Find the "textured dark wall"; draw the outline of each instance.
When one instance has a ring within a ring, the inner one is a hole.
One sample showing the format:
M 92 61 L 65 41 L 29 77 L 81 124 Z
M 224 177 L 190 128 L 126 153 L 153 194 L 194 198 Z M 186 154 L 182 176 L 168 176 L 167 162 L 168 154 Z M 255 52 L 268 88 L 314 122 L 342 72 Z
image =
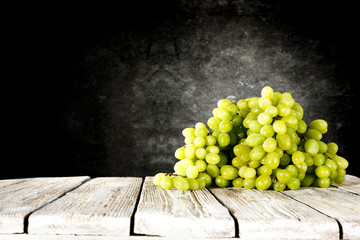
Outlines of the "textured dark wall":
M 107 1 L 61 4 L 50 7 L 36 28 L 27 32 L 27 42 L 38 56 L 39 64 L 36 69 L 42 77 L 42 81 L 31 84 L 32 94 L 25 90 L 26 101 L 22 102 L 24 120 L 19 131 L 23 140 L 16 144 L 24 150 L 14 153 L 14 159 L 20 158 L 29 160 L 22 164 L 24 172 L 14 171 L 3 172 L 4 177 L 66 175 L 117 176 L 139 176 L 152 175 L 159 171 L 171 171 L 175 161 L 173 154 L 176 148 L 183 144 L 181 129 L 192 126 L 199 121 L 207 121 L 218 99 L 233 96 L 237 99 L 258 96 L 263 86 L 270 85 L 278 92 L 289 91 L 305 110 L 304 119 L 307 123 L 316 118 L 325 119 L 329 124 L 329 131 L 324 139 L 339 143 L 340 153 L 350 161 L 349 173 L 360 175 L 355 152 L 357 145 L 358 124 L 355 119 L 359 109 L 356 100 L 359 92 L 356 83 L 358 76 L 358 50 L 353 6 L 339 6 L 323 2 L 289 1 L 160 1 Z

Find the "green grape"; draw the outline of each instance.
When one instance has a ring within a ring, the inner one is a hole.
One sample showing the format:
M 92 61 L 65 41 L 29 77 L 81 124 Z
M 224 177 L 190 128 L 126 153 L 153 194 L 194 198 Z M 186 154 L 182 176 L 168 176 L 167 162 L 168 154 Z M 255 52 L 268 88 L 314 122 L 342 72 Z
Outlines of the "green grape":
M 191 166 L 189 166 L 186 170 L 186 175 L 189 179 L 190 178 L 194 179 L 198 177 L 199 172 L 197 167 L 193 165 Z
M 161 188 L 165 190 L 169 190 L 173 188 L 174 186 L 173 180 L 170 176 L 167 176 L 163 177 L 163 178 L 160 183 Z
M 246 140 L 247 145 L 252 146 L 250 147 L 255 147 L 257 145 L 262 144 L 265 140 L 264 136 L 263 136 L 260 134 L 253 134 L 249 136 L 248 136 Z
M 268 189 L 271 185 L 272 184 L 272 180 L 271 180 L 270 176 L 264 175 L 260 175 L 262 176 L 257 177 L 255 182 L 256 188 L 260 190 L 264 190 Z
M 270 114 L 264 112 L 259 114 L 257 119 L 260 124 L 263 125 L 267 125 L 271 124 L 273 119 L 272 118 Z
M 325 178 L 317 178 L 315 181 L 315 185 L 320 187 L 323 188 L 327 188 L 329 187 L 331 182 L 329 178 L 327 177 Z
M 251 168 L 247 166 L 244 166 L 240 168 L 238 173 L 240 177 L 250 179 L 250 178 L 254 178 L 256 175 L 256 170 L 253 168 Z
M 317 154 L 313 157 L 314 165 L 316 166 L 320 166 L 324 164 L 326 159 L 324 155 L 322 154 Z
M 211 185 L 212 183 L 212 178 L 209 174 L 205 173 L 200 173 L 197 179 L 203 180 L 205 183 L 205 184 L 207 187 Z
M 231 121 L 227 120 L 222 120 L 224 121 L 221 121 L 219 125 L 219 129 L 222 133 L 226 133 L 231 131 L 233 127 L 233 123 L 232 125 Z
M 253 147 L 250 152 L 249 156 L 251 160 L 256 161 L 260 160 L 263 156 L 264 156 L 265 152 L 262 145 L 258 145 L 254 147 Z M 246 161 L 248 160 L 246 157 Z
M 199 189 L 199 186 L 198 181 L 197 181 L 194 179 L 190 178 L 186 178 L 187 181 L 189 186 L 189 190 L 195 190 Z
M 206 127 L 203 127 L 195 129 L 195 136 L 197 137 L 201 137 L 205 138 L 208 134 L 209 133 L 207 128 Z
M 278 115 L 282 117 L 288 116 L 290 114 L 291 110 L 291 108 L 290 107 L 283 104 L 280 104 L 277 106 L 278 110 Z
M 235 167 L 239 168 L 243 166 L 246 166 L 248 162 L 249 161 L 243 162 L 245 161 L 242 161 L 240 157 L 236 157 L 232 159 L 232 165 Z
M 194 140 L 194 146 L 197 148 L 203 148 L 205 146 L 206 142 L 204 137 L 196 137 Z
M 335 182 L 339 184 L 343 183 L 345 180 L 345 176 L 338 176 L 336 177 L 335 178 Z
M 246 161 L 250 160 L 250 156 L 251 148 L 248 146 L 240 144 L 239 144 L 235 146 L 234 145 L 233 151 L 235 155 L 236 156 L 241 158 L 241 160 L 245 162 Z
M 321 141 L 318 141 L 319 147 L 319 153 L 324 153 L 328 151 L 328 145 L 325 143 Z
M 230 143 L 230 138 L 229 134 L 225 133 L 220 133 L 218 137 L 218 143 L 220 147 L 224 147 L 229 145 Z
M 277 171 L 276 176 L 279 182 L 283 183 L 285 184 L 289 182 L 292 177 L 292 176 L 289 171 L 285 169 L 282 169 Z
M 239 109 L 242 110 L 247 110 L 249 108 L 246 100 L 242 99 L 238 100 L 237 104 L 236 104 Z
M 196 183 L 197 181 L 198 189 L 204 189 L 206 186 L 206 181 L 204 179 L 200 179 L 199 178 L 195 179 Z
M 243 179 L 241 178 L 237 178 L 232 181 L 232 185 L 236 188 L 242 188 L 243 186 Z
M 196 148 L 195 148 L 194 144 L 187 144 L 185 147 L 185 157 L 191 159 L 193 159 L 195 156 L 195 152 Z
M 218 129 L 219 127 L 219 125 L 221 121 L 219 118 L 215 117 L 210 117 L 207 122 L 207 125 L 212 129 Z
M 161 180 L 165 177 L 165 173 L 158 173 L 154 176 L 153 181 L 154 184 L 159 186 L 161 182 Z
M 290 148 L 285 151 L 290 155 L 291 155 L 297 151 L 297 147 L 296 143 L 292 142 L 291 141 Z
M 273 89 L 269 86 L 265 86 L 261 91 L 261 95 L 262 97 L 266 97 L 270 99 L 273 97 L 274 93 Z
M 220 159 L 220 160 L 218 164 L 216 164 L 220 167 L 221 167 L 227 164 L 228 162 L 228 160 L 226 154 L 222 152 L 219 153 Z
M 281 120 L 275 120 L 273 124 L 273 129 L 276 133 L 281 134 L 285 134 L 287 131 L 287 127 L 285 122 Z
M 180 176 L 177 176 L 173 178 L 173 186 L 177 189 L 183 191 L 184 191 L 188 190 L 190 186 L 189 187 L 189 182 L 184 178 Z
M 219 163 L 220 162 L 220 158 L 219 154 L 210 152 L 208 153 L 207 153 L 205 158 L 206 162 L 210 164 L 214 164 L 214 165 Z
M 301 182 L 301 186 L 303 187 L 307 187 L 311 185 L 315 182 L 316 178 L 316 176 L 312 174 L 306 174 L 306 176 L 299 182 Z
M 243 186 L 248 189 L 252 189 L 255 188 L 255 183 L 256 179 L 255 177 L 253 178 L 247 178 L 243 180 Z
M 305 162 L 303 162 L 299 164 L 295 164 L 295 167 L 296 165 L 298 172 L 298 176 L 297 176 L 299 179 L 299 174 L 301 173 L 305 173 L 307 171 L 308 167 Z
M 220 151 L 219 147 L 215 146 L 208 146 L 206 149 L 207 152 L 212 153 L 216 153 L 216 154 L 220 153 Z
M 226 109 L 228 106 L 232 104 L 232 101 L 228 99 L 223 99 L 219 100 L 217 104 L 218 108 L 222 109 Z
M 326 159 L 324 165 L 328 167 L 330 171 L 335 171 L 337 169 L 337 165 L 336 161 L 330 159 Z
M 288 116 L 284 117 L 280 120 L 284 122 L 285 122 L 286 126 L 289 128 L 296 128 L 298 125 L 298 119 L 296 117 L 292 116 Z
M 333 160 L 337 163 L 337 167 L 340 169 L 344 169 L 345 170 L 348 166 L 349 165 L 348 161 L 344 158 L 339 156 L 335 156 L 332 160 Z
M 276 139 L 277 143 L 280 149 L 281 148 L 283 150 L 287 150 L 291 148 L 291 141 L 290 137 L 286 134 L 277 134 Z
M 287 186 L 288 188 L 292 190 L 296 190 L 299 189 L 300 185 L 301 185 L 300 180 L 294 177 L 293 177 L 288 181 Z
M 275 132 L 272 125 L 266 125 L 262 126 L 262 127 L 260 131 L 260 134 L 264 136 L 266 138 L 271 138 L 274 134 Z
M 263 150 L 269 153 L 275 151 L 275 150 L 277 146 L 277 141 L 273 138 L 267 138 L 263 143 Z
M 310 121 L 309 128 L 315 129 L 321 133 L 321 134 L 325 134 L 328 130 L 328 125 L 326 121 L 321 119 L 316 119 L 318 120 L 313 120 L 311 123 Z
M 248 166 L 251 168 L 258 168 L 260 165 L 261 167 L 261 165 L 260 161 L 255 161 L 251 160 L 248 162 Z
M 222 176 L 217 176 L 215 179 L 215 184 L 219 187 L 224 188 L 230 185 L 230 181 L 226 179 Z
M 269 175 L 271 175 L 273 170 L 267 166 L 265 165 L 262 166 L 257 169 L 257 174 L 258 176 L 263 175 L 271 176 Z
M 216 138 L 213 136 L 209 135 L 205 137 L 206 145 L 209 146 L 214 146 L 216 143 Z
M 319 151 L 319 146 L 318 142 L 314 139 L 308 139 L 305 143 L 304 148 L 305 146 L 305 151 L 312 156 L 315 156 Z
M 304 162 L 305 160 L 305 156 L 303 152 L 299 151 L 295 151 L 292 155 L 292 162 L 296 165 L 298 165 Z
M 232 120 L 232 116 L 230 112 L 228 110 L 224 109 L 219 109 L 217 113 L 218 118 L 220 118 L 222 120 Z
M 256 120 L 252 120 L 249 124 L 249 129 L 256 133 L 260 133 L 260 131 L 262 127 L 262 125 Z
M 264 112 L 268 114 L 272 117 L 276 117 L 278 113 L 278 109 L 274 106 L 268 106 L 265 110 Z
M 227 106 L 226 109 L 227 110 L 229 111 L 231 115 L 233 115 L 237 114 L 238 110 L 239 111 L 238 107 L 234 104 L 231 104 Z
M 184 139 L 185 144 L 193 144 L 194 141 L 196 137 L 194 136 L 189 136 Z
M 220 168 L 220 173 L 222 177 L 228 180 L 232 180 L 238 177 L 238 172 L 237 168 L 234 167 L 230 165 L 225 165 Z
M 268 154 L 267 155 L 265 158 L 265 165 L 271 169 L 275 169 L 279 166 L 280 162 L 280 159 L 276 152 L 272 152 Z
M 307 127 L 306 123 L 302 120 L 299 120 L 298 123 L 298 127 L 297 132 L 301 134 L 305 133 L 307 131 Z
M 279 104 L 283 104 L 289 107 L 290 108 L 294 106 L 295 104 L 295 102 L 293 98 L 290 93 L 285 93 L 281 96 L 283 97 L 279 100 Z
M 185 158 L 185 147 L 182 147 L 178 148 L 175 152 L 175 157 L 180 160 Z
M 296 166 L 292 165 L 289 165 L 285 167 L 286 170 L 290 172 L 291 176 L 294 178 L 296 178 L 298 174 L 298 168 L 297 170 Z
M 318 141 L 322 139 L 322 135 L 318 130 L 309 128 L 305 133 L 304 136 L 309 139 L 313 139 Z
M 186 171 L 183 166 L 182 164 L 182 160 L 180 161 L 178 161 L 174 166 L 174 170 L 178 175 L 182 176 L 186 176 Z
M 182 134 L 184 137 L 195 136 L 195 129 L 193 128 L 185 128 L 182 132 Z
M 272 184 L 274 185 L 272 186 L 275 191 L 281 191 L 285 190 L 286 186 L 286 184 L 280 182 L 276 182 Z
M 330 169 L 326 166 L 319 166 L 317 167 L 316 167 L 315 171 L 315 175 L 320 178 L 328 178 L 330 174 Z
M 243 118 L 241 116 L 237 115 L 232 119 L 232 121 L 233 127 L 237 127 L 241 126 L 242 122 L 243 122 Z
M 333 155 L 335 155 L 337 153 L 338 149 L 338 145 L 335 143 L 331 142 L 327 144 L 328 148 L 327 152 L 328 152 Z
M 283 150 L 278 147 L 277 146 L 274 152 L 277 153 L 280 158 L 282 157 L 284 153 Z
M 212 164 L 208 164 L 207 166 L 207 170 L 206 171 L 208 175 L 209 175 L 213 178 L 215 178 L 220 175 L 220 171 L 217 165 Z
M 201 122 L 197 122 L 195 125 L 195 130 L 198 129 L 202 128 L 206 128 L 206 125 L 205 124 Z
M 259 106 L 262 110 L 266 110 L 268 107 L 272 106 L 272 103 L 270 98 L 265 97 L 261 97 L 259 100 Z
M 201 160 L 205 159 L 207 153 L 206 149 L 202 148 L 197 148 L 195 151 L 195 156 L 198 157 L 196 158 Z

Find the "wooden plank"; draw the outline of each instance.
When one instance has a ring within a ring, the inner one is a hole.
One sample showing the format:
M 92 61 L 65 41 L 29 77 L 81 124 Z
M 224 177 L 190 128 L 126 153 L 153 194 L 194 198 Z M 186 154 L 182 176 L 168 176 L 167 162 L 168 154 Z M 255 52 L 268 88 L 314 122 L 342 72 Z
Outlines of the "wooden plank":
M 337 187 L 354 193 L 359 194 L 360 194 L 360 178 L 352 175 L 346 175 L 345 177 L 345 181 L 341 184 L 336 184 L 338 183 L 331 184 Z
M 233 214 L 238 222 L 239 234 L 239 238 L 259 238 L 263 239 L 270 238 L 280 239 L 284 238 L 317 239 L 339 239 L 339 229 L 336 221 L 301 203 L 276 191 L 266 191 L 230 188 L 223 189 L 219 188 L 209 188 L 215 195 Z
M 135 214 L 135 221 L 134 232 L 140 234 L 174 237 L 190 238 L 191 237 L 235 237 L 235 225 L 234 220 L 227 209 L 219 203 L 213 195 L 206 189 L 192 191 L 164 190 L 157 186 L 153 185 L 153 177 L 146 177 L 136 213 Z
M 304 188 L 294 191 L 284 191 L 285 194 L 291 197 L 307 204 L 313 208 L 321 212 L 338 220 L 342 227 L 343 236 L 341 237 L 344 239 L 360 239 L 360 196 L 334 187 L 330 187 L 325 189 L 319 188 Z
M 142 178 L 127 177 L 129 178 L 117 177 L 109 177 L 105 178 L 96 178 L 89 181 L 78 188 L 29 216 L 29 225 L 28 230 L 29 234 L 66 234 L 89 235 L 121 235 L 125 236 L 130 234 L 130 222 L 141 186 L 142 182 Z
M 24 233 L 24 226 L 26 218 L 29 214 L 38 209 L 81 184 L 90 177 L 59 177 L 57 178 L 33 178 L 13 180 L 5 180 L 1 181 L 0 194 L 0 233 Z

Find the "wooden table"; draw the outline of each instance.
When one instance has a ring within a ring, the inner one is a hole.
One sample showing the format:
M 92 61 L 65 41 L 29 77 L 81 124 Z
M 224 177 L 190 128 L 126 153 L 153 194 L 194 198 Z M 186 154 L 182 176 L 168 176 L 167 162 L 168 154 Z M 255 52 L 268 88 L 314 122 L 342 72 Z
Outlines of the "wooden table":
M 360 239 L 360 178 L 347 174 L 345 183 L 324 189 L 318 188 L 302 188 L 298 190 L 281 192 L 228 188 L 223 189 L 215 188 L 182 192 L 177 190 L 165 191 L 152 184 L 152 177 L 141 178 L 129 177 L 109 177 L 103 178 L 75 177 L 36 178 L 0 180 L 0 239 L 37 239 L 41 240 L 64 239 L 84 240 L 93 239 L 143 239 L 162 240 L 179 238 L 184 239 L 227 239 L 231 238 L 252 239 L 266 238 L 279 239 L 285 238 L 298 239 Z

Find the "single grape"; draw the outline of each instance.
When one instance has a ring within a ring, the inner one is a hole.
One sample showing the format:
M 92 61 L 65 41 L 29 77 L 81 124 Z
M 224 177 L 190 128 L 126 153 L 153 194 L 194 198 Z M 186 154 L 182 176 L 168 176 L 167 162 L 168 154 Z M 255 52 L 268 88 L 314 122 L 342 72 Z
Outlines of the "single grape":
M 281 191 L 285 190 L 286 186 L 286 184 L 280 182 L 276 182 L 272 184 L 274 185 L 272 186 L 275 191 Z
M 287 127 L 285 122 L 281 120 L 275 120 L 273 124 L 273 128 L 276 133 L 281 134 L 285 134 L 287 130 Z
M 336 156 L 332 159 L 337 163 L 337 167 L 340 169 L 344 169 L 345 170 L 348 166 L 349 165 L 348 161 L 344 158 L 339 156 Z
M 187 181 L 189 185 L 189 190 L 195 190 L 199 189 L 199 185 L 197 180 L 190 178 L 186 178 Z
M 326 121 L 321 119 L 317 119 L 310 122 L 309 127 L 310 128 L 315 129 L 321 133 L 321 134 L 325 134 L 328 130 L 328 125 Z
M 237 168 L 234 167 L 230 165 L 225 165 L 220 168 L 220 173 L 222 177 L 228 180 L 232 180 L 238 177 L 238 172 Z
M 198 159 L 205 159 L 207 153 L 206 149 L 202 148 L 197 148 L 195 151 L 195 155 L 197 158 Z
M 215 153 L 209 152 L 206 156 L 205 158 L 207 163 L 212 164 L 218 164 L 220 162 L 220 158 L 219 154 Z
M 240 177 L 250 179 L 250 178 L 254 178 L 256 175 L 256 170 L 253 168 L 246 166 L 244 166 L 240 168 L 238 173 Z
M 258 177 L 257 176 L 255 183 L 257 189 L 261 190 L 265 190 L 269 188 L 271 186 L 272 182 L 270 176 L 266 175 L 262 175 Z
M 267 125 L 271 124 L 273 119 L 272 118 L 270 114 L 264 112 L 259 114 L 257 119 L 260 124 L 263 125 Z
M 216 138 L 213 136 L 209 135 L 205 137 L 206 145 L 209 146 L 214 146 L 216 143 Z
M 206 142 L 204 137 L 196 137 L 194 140 L 194 146 L 197 148 L 203 148 L 205 146 Z
M 184 178 L 180 176 L 177 176 L 173 178 L 173 186 L 177 189 L 183 191 L 185 191 L 189 189 L 189 182 Z
M 222 133 L 226 133 L 231 131 L 233 127 L 233 123 L 232 125 L 231 121 L 227 120 L 222 120 L 224 121 L 221 121 L 219 125 L 219 129 Z
M 212 129 L 218 129 L 219 127 L 219 125 L 221 121 L 219 118 L 215 117 L 210 117 L 207 122 L 207 125 Z
M 256 187 L 255 186 L 256 177 L 252 178 L 247 178 L 243 180 L 243 186 L 248 189 L 252 189 Z
M 320 187 L 323 188 L 327 188 L 329 187 L 331 182 L 329 178 L 327 177 L 325 178 L 317 178 L 315 182 L 315 185 Z
M 285 184 L 289 182 L 292 177 L 289 171 L 285 169 L 282 169 L 277 171 L 276 176 L 278 180 L 278 181 Z
M 232 116 L 230 112 L 228 110 L 224 109 L 219 109 L 217 113 L 218 118 L 220 118 L 222 120 L 232 120 Z
M 165 173 L 159 173 L 155 175 L 153 179 L 153 182 L 154 184 L 159 186 L 161 182 L 161 180 L 165 177 Z
M 265 137 L 260 134 L 253 134 L 249 136 L 248 136 L 246 140 L 247 145 L 252 146 L 250 147 L 255 147 L 257 145 L 261 144 L 265 141 Z
M 317 168 L 316 166 L 315 172 L 316 176 L 320 178 L 328 178 L 330 174 L 330 169 L 326 166 L 318 166 Z
M 217 165 L 212 164 L 208 164 L 207 169 L 206 171 L 208 175 L 209 175 L 213 178 L 216 178 L 218 175 L 219 177 L 220 171 Z
M 215 184 L 219 187 L 224 188 L 230 185 L 230 181 L 221 176 L 217 176 L 215 179 Z
M 180 160 L 185 158 L 185 147 L 182 147 L 178 148 L 175 152 L 175 157 Z
M 292 190 L 296 190 L 299 189 L 299 188 L 301 184 L 299 179 L 294 177 L 293 177 L 288 181 L 287 186 L 288 188 Z
M 170 176 L 167 176 L 163 177 L 163 178 L 160 183 L 161 188 L 165 190 L 169 190 L 173 188 L 174 187 L 173 180 Z
M 218 143 L 220 147 L 225 147 L 229 145 L 230 143 L 230 138 L 229 134 L 225 133 L 220 133 L 218 137 Z
M 205 138 L 208 134 L 209 132 L 207 128 L 206 127 L 203 127 L 195 129 L 195 136 L 197 137 L 201 137 Z
M 237 178 L 232 181 L 232 185 L 236 188 L 242 188 L 243 186 L 243 179 L 241 178 Z
M 333 155 L 335 155 L 337 153 L 338 149 L 338 145 L 335 143 L 331 142 L 327 144 L 328 148 L 327 152 L 328 152 Z
M 182 134 L 184 137 L 195 136 L 195 129 L 193 128 L 185 128 L 182 132 Z
M 218 101 L 217 106 L 217 107 L 221 109 L 225 109 L 230 105 L 232 104 L 232 101 L 228 99 L 222 99 Z
M 325 155 L 321 154 L 317 154 L 313 157 L 314 165 L 317 166 L 322 166 L 325 162 L 326 158 Z
M 263 175 L 271 176 L 269 175 L 271 175 L 273 170 L 267 166 L 265 165 L 262 166 L 257 169 L 257 174 L 258 176 Z
M 264 156 L 265 152 L 262 145 L 258 145 L 254 147 L 253 147 L 251 151 L 250 152 L 249 156 L 251 160 L 256 161 L 260 160 L 263 156 Z M 245 160 L 248 161 L 247 157 Z M 244 158 L 239 158 L 242 159 Z
M 316 178 L 316 176 L 312 174 L 306 174 L 306 175 L 301 181 L 301 186 L 303 187 L 307 187 L 311 185 L 315 182 Z
M 305 160 L 305 156 L 303 152 L 299 151 L 295 151 L 292 155 L 292 162 L 296 165 L 298 165 L 304 162 Z
M 259 100 L 259 106 L 262 110 L 266 110 L 268 107 L 272 106 L 272 103 L 270 98 L 265 97 L 261 97 Z
M 291 141 L 290 137 L 286 134 L 277 134 L 276 139 L 278 145 L 282 150 L 286 150 L 290 149 L 291 145 Z
M 193 159 L 195 157 L 195 153 L 196 149 L 194 144 L 187 144 L 185 147 L 185 157 L 191 159 Z
M 275 150 L 277 146 L 277 141 L 273 138 L 267 138 L 263 143 L 263 150 L 269 153 L 275 151 Z
M 319 131 L 315 129 L 310 128 L 305 132 L 304 136 L 308 139 L 313 139 L 318 141 L 322 139 L 322 135 Z
M 270 99 L 273 97 L 274 93 L 273 89 L 269 86 L 265 86 L 261 91 L 261 95 L 262 97 L 266 97 Z
M 260 131 L 260 134 L 264 136 L 265 138 L 269 138 L 273 137 L 273 136 L 275 132 L 272 125 L 266 125 L 262 126 L 262 127 Z
M 314 139 L 308 139 L 305 143 L 304 148 L 305 146 L 305 151 L 312 156 L 315 156 L 319 151 L 319 146 L 318 141 L 317 141 Z
M 200 173 L 197 179 L 203 180 L 205 183 L 205 184 L 207 187 L 211 185 L 212 183 L 212 178 L 209 174 L 205 173 Z

